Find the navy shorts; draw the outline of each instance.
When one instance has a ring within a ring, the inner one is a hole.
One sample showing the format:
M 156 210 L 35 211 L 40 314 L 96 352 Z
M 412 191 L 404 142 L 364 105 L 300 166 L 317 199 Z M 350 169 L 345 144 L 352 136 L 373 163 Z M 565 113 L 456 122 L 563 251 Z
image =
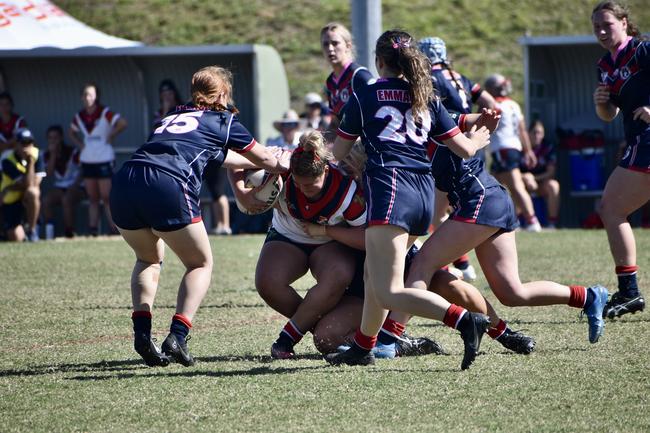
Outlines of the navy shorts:
M 514 149 L 501 149 L 498 151 L 492 153 L 492 163 L 491 168 L 492 172 L 497 173 L 501 173 L 508 172 L 520 167 L 522 159 L 522 152 L 518 150 Z
M 106 162 L 104 163 L 81 163 L 82 177 L 85 178 L 95 178 L 99 179 L 104 178 L 111 178 L 113 175 L 113 170 L 114 162 Z
M 345 292 L 346 295 L 354 296 L 363 299 L 365 294 L 364 275 L 365 251 L 356 250 L 355 253 L 356 267 L 354 276 L 352 281 Z M 413 244 L 407 253 L 405 260 L 405 271 L 404 280 L 405 280 L 415 255 L 419 252 L 419 248 Z
M 420 173 L 398 168 L 379 168 L 364 173 L 364 194 L 367 205 L 367 220 L 368 226 L 377 225 L 394 225 L 400 227 L 412 235 L 426 235 L 433 217 L 434 187 L 434 181 L 430 172 Z
M 4 222 L 4 230 L 10 230 L 22 224 L 23 219 L 25 212 L 24 206 L 22 202 L 23 201 L 19 201 L 11 204 L 2 204 L 2 211 Z
M 451 216 L 453 220 L 470 223 L 484 225 L 499 228 L 505 231 L 511 231 L 519 227 L 519 223 L 516 214 L 514 205 L 508 192 L 501 184 L 484 189 L 482 193 L 463 196 L 460 199 L 454 206 L 454 211 Z
M 142 164 L 126 164 L 114 175 L 110 197 L 110 207 L 114 222 L 120 228 L 128 230 L 135 230 L 145 228 L 152 228 L 158 231 L 172 231 L 180 229 L 190 224 L 201 221 L 200 204 L 198 194 L 171 176 L 153 167 Z
M 650 173 L 650 132 L 646 131 L 645 133 L 637 137 L 637 143 L 628 145 L 625 150 L 624 154 L 619 164 L 621 167 L 635 171 Z

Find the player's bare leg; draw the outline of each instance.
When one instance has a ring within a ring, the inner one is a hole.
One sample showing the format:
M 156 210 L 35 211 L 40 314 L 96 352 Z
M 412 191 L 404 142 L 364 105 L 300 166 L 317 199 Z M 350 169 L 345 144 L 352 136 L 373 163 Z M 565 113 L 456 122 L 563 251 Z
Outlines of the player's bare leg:
M 162 349 L 166 354 L 185 366 L 194 365 L 194 360 L 187 349 L 186 340 L 192 325 L 192 320 L 208 290 L 210 284 L 213 264 L 212 254 L 208 236 L 203 222 L 199 221 L 175 231 L 167 232 L 153 231 L 156 235 L 163 239 L 185 266 L 186 270 L 180 284 L 177 298 L 176 313 L 173 317 L 169 334 L 163 343 Z
M 149 229 L 129 230 L 119 229 L 120 233 L 127 243 L 135 251 L 136 261 L 131 278 L 131 292 L 133 308 L 132 318 L 134 333 L 134 348 L 143 358 L 148 366 L 165 366 L 169 364 L 169 358 L 161 352 L 154 342 L 151 336 L 152 320 L 152 311 L 160 274 L 164 253 L 164 242 Z
M 611 253 L 615 263 L 615 269 L 618 279 L 618 292 L 614 294 L 604 310 L 605 317 L 613 318 L 625 314 L 643 310 L 645 306 L 645 301 L 639 290 L 636 275 L 638 269 L 636 259 L 636 245 L 634 235 L 627 218 L 630 214 L 645 204 L 650 198 L 650 174 L 633 171 L 617 166 L 607 181 L 600 205 L 599 211 L 607 233 Z

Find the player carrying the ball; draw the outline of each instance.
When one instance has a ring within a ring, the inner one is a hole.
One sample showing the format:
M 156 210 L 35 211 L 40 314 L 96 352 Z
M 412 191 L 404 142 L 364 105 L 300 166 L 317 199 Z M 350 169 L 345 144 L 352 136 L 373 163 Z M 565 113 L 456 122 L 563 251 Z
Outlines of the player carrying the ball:
M 239 121 L 237 109 L 232 106 L 232 75 L 227 69 L 209 65 L 193 74 L 191 85 L 192 105 L 177 107 L 158 122 L 148 140 L 114 176 L 110 200 L 112 215 L 120 233 L 135 253 L 136 260 L 131 279 L 133 309 L 134 347 L 148 366 L 166 366 L 172 360 L 188 367 L 194 363 L 186 343 L 194 316 L 210 285 L 213 261 L 207 233 L 201 217 L 199 199 L 203 171 L 209 160 L 237 168 L 261 167 L 272 173 L 281 173 L 288 169 L 288 160 L 280 161 L 257 142 Z M 165 243 L 175 252 L 186 268 L 178 292 L 176 313 L 173 317 L 169 334 L 159 350 L 151 337 L 152 309 L 162 265 Z M 228 151 L 233 150 L 246 158 Z

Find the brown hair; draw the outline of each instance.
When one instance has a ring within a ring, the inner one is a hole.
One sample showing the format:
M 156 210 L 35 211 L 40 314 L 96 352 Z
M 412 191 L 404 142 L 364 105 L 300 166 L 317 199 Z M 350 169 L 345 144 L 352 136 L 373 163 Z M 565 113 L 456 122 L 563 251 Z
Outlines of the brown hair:
M 199 107 L 203 107 L 219 111 L 225 110 L 234 113 L 238 113 L 238 111 L 232 104 L 232 73 L 228 70 L 224 68 L 216 66 L 207 66 L 194 73 L 191 82 L 191 95 L 193 103 Z M 227 102 L 227 106 L 223 106 L 217 100 L 221 94 L 225 94 Z
M 95 82 L 85 82 L 82 87 L 80 94 L 83 96 L 84 93 L 87 88 L 91 87 L 95 89 L 96 93 L 96 100 L 95 104 L 100 105 L 100 90 L 98 86 Z
M 299 147 L 292 153 L 290 164 L 290 170 L 297 175 L 308 177 L 317 177 L 323 174 L 327 165 L 333 157 L 330 151 L 326 149 L 324 139 L 320 131 L 311 131 L 302 135 L 299 140 Z
M 430 75 L 430 63 L 428 59 L 417 47 L 411 35 L 401 30 L 390 30 L 383 33 L 376 42 L 376 54 L 390 70 L 398 74 L 402 74 L 410 84 L 409 92 L 411 99 L 414 115 L 418 116 L 426 111 L 429 103 L 434 97 L 433 88 Z
M 321 40 L 326 32 L 331 31 L 338 33 L 342 37 L 345 42 L 350 44 L 353 59 L 356 55 L 356 52 L 354 43 L 353 38 L 351 33 L 342 23 L 338 22 L 330 22 L 321 28 L 320 32 L 320 36 Z
M 629 17 L 630 13 L 629 8 L 625 4 L 615 1 L 609 0 L 607 1 L 602 1 L 595 6 L 592 12 L 592 18 L 595 13 L 601 11 L 607 11 L 612 13 L 616 19 L 620 21 L 626 18 L 627 24 L 627 33 L 629 36 L 638 37 L 642 34 L 634 23 L 632 23 Z

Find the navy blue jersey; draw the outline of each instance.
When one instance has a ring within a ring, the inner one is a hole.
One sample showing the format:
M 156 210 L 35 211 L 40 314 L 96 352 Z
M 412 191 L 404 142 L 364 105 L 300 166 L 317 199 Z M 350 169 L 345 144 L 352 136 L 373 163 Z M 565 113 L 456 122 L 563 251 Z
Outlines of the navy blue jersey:
M 475 103 L 482 92 L 480 85 L 474 83 L 464 76 L 448 69 L 440 69 L 439 68 L 431 70 L 432 83 L 438 94 L 442 103 L 448 111 L 462 113 L 472 113 L 472 103 Z M 456 80 L 452 79 L 451 73 L 455 73 Z
M 257 144 L 249 132 L 239 121 L 237 116 L 227 111 L 214 111 L 187 106 L 179 106 L 154 125 L 154 129 L 146 143 L 140 147 L 126 164 L 145 164 L 156 167 L 170 175 L 194 191 L 200 191 L 203 172 L 208 162 L 214 159 L 220 166 L 225 159 L 228 148 L 243 154 Z
M 330 110 L 340 119 L 342 115 L 343 108 L 354 91 L 359 89 L 367 84 L 373 77 L 369 70 L 359 64 L 352 62 L 345 69 L 340 76 L 336 77 L 333 72 L 329 75 L 326 81 L 326 88 L 325 90 L 329 105 Z
M 640 107 L 650 105 L 650 41 L 641 41 L 632 37 L 614 59 L 609 52 L 598 61 L 598 83 L 606 85 L 610 92 L 610 101 L 622 110 L 626 140 L 629 145 L 642 144 L 650 144 L 650 124 L 646 123 L 642 119 L 633 120 L 633 111 Z
M 556 165 L 557 161 L 557 157 L 555 147 L 549 140 L 543 139 L 539 146 L 534 147 L 533 150 L 536 156 L 537 160 L 537 164 L 533 168 L 529 170 L 532 174 L 537 175 L 545 173 L 548 169 L 549 165 Z
M 413 114 L 408 82 L 397 78 L 381 78 L 354 92 L 344 110 L 344 115 L 338 133 L 343 139 L 354 140 L 360 135 L 367 155 L 366 171 L 378 167 L 403 168 L 423 172 L 429 170 L 431 162 L 427 154 L 427 143 L 430 138 L 443 141 L 461 132 L 439 100 L 432 101 L 424 119 L 416 122 Z
M 450 204 L 455 207 L 462 196 L 470 196 L 474 194 L 481 194 L 486 188 L 500 185 L 496 179 L 485 170 L 484 162 L 476 156 L 468 159 L 464 159 L 457 155 L 441 142 L 437 140 L 430 140 L 428 152 L 431 159 L 431 166 L 436 188 L 447 193 Z M 461 114 L 454 113 L 450 116 L 460 122 L 464 121 Z

